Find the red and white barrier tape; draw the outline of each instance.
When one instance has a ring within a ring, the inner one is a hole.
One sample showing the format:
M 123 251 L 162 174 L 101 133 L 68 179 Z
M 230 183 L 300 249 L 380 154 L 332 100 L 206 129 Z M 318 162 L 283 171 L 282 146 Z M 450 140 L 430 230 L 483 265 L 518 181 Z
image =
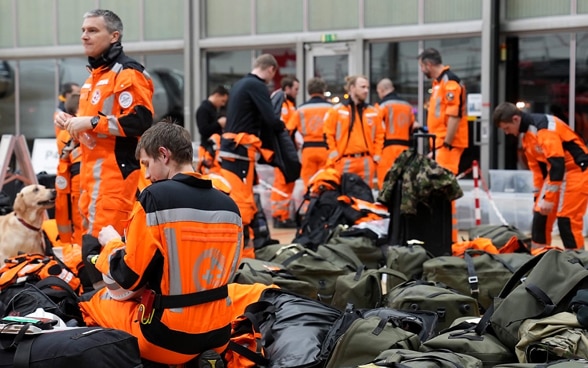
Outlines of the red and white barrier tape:
M 474 205 L 475 225 L 477 226 L 481 225 L 481 213 L 480 200 L 479 185 L 478 181 L 479 177 L 479 168 L 478 163 L 475 159 L 472 163 L 473 178 L 474 184 Z

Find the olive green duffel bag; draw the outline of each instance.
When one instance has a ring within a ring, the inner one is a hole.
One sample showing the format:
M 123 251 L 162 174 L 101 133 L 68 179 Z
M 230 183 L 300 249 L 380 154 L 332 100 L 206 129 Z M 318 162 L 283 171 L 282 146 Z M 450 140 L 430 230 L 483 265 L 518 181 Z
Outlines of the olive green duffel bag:
M 412 368 L 482 368 L 482 362 L 477 358 L 463 354 L 446 351 L 439 351 L 421 352 L 402 349 L 390 349 L 382 352 L 371 364 L 358 366 L 361 368 L 393 367 Z

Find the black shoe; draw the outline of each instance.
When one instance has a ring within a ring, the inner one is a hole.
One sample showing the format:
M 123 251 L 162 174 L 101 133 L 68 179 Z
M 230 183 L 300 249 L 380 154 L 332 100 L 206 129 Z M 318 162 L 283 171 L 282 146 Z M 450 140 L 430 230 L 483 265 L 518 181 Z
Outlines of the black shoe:
M 197 356 L 198 368 L 225 368 L 225 364 L 221 357 L 216 351 L 212 350 L 208 350 Z
M 274 218 L 273 221 L 273 227 L 277 229 L 295 229 L 297 226 L 295 221 L 291 219 L 281 220 L 277 219 L 279 218 Z

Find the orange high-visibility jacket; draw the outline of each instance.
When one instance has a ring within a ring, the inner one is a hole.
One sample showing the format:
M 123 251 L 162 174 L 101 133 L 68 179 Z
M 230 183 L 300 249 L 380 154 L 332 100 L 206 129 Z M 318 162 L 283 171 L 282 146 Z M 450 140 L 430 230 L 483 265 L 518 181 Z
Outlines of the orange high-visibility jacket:
M 60 241 L 67 243 L 73 243 L 81 245 L 82 227 L 82 219 L 78 207 L 78 201 L 80 193 L 80 183 L 79 178 L 81 158 L 81 151 L 79 143 L 74 141 L 67 130 L 61 130 L 57 137 L 57 143 L 59 155 L 59 160 L 55 184 L 56 193 L 55 214 L 55 218 Z
M 415 120 L 412 105 L 398 96 L 394 91 L 384 97 L 380 103 L 379 106 L 383 113 L 382 117 L 385 130 L 385 136 L 384 147 L 392 145 L 400 145 L 408 147 L 412 126 Z
M 564 175 L 568 174 L 568 180 L 580 181 L 581 187 L 588 191 L 588 175 L 582 174 L 588 166 L 588 149 L 580 137 L 566 124 L 556 117 L 551 115 L 522 113 L 520 129 L 522 144 L 530 168 L 533 172 L 535 187 L 544 176 L 546 187 L 544 201 L 555 202 L 558 198 Z M 541 169 L 540 162 L 547 167 L 546 176 Z
M 380 111 L 376 108 L 365 103 L 360 106 L 361 112 L 361 116 L 358 112 L 358 107 L 354 105 L 351 100 L 345 100 L 340 104 L 330 109 L 326 115 L 323 129 L 326 137 L 329 152 L 328 159 L 334 162 L 348 155 L 357 154 L 366 154 L 377 160 L 381 155 L 383 147 L 384 137 L 384 131 Z
M 152 104 L 153 88 L 152 80 L 140 64 L 124 55 L 121 49 L 119 56 L 115 57 L 113 63 L 92 69 L 90 76 L 81 87 L 78 116 L 101 116 L 97 126 L 90 132 L 96 139 L 96 147 L 92 150 L 82 144 L 82 164 L 80 176 L 82 188 L 79 203 L 87 233 L 96 236 L 103 226 L 111 224 L 120 232 L 124 226 L 123 222 L 131 212 L 136 195 L 139 178 L 139 163 L 135 156 L 135 151 L 139 136 L 153 124 L 153 108 Z
M 242 222 L 237 205 L 225 194 L 213 188 L 211 181 L 202 179 L 197 173 L 176 174 L 172 179 L 156 182 L 144 189 L 134 207 L 132 217 L 126 231 L 126 244 L 119 239 L 111 241 L 105 246 L 96 263 L 97 268 L 126 290 L 138 290 L 145 286 L 155 291 L 157 296 L 154 305 L 155 311 L 152 321 L 141 325 L 142 337 L 153 344 L 171 351 L 183 354 L 197 354 L 209 349 L 222 347 L 228 343 L 231 331 L 232 309 L 227 287 L 240 262 L 240 252 L 242 248 Z M 131 303 L 138 303 L 133 300 L 127 300 Z
M 433 81 L 432 87 L 433 91 L 430 98 L 427 115 L 427 124 L 429 132 L 436 135 L 436 147 L 442 146 L 444 140 L 447 132 L 447 121 L 449 116 L 459 117 L 460 121 L 453 142 L 449 142 L 453 147 L 468 148 L 468 125 L 466 109 L 466 89 L 459 78 L 446 66 L 441 75 Z
M 290 131 L 294 131 L 297 130 L 303 136 L 304 142 L 303 148 L 310 147 L 327 147 L 324 136 L 323 129 L 324 121 L 326 113 L 334 106 L 323 98 L 319 97 L 313 97 L 309 100 L 300 106 L 297 111 L 293 114 L 287 122 L 286 128 Z

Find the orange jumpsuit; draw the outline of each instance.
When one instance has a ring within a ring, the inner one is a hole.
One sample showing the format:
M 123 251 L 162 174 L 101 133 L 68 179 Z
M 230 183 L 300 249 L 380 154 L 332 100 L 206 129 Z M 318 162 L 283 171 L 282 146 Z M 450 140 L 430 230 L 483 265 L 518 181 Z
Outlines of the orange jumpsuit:
M 273 191 L 270 194 L 272 217 L 280 221 L 284 221 L 290 218 L 290 203 L 295 184 L 295 182 L 287 183 L 280 169 L 276 167 L 274 169 L 274 176 L 273 187 L 281 192 Z M 291 116 L 295 114 L 296 110 L 295 101 L 287 96 L 282 104 L 281 115 L 280 119 L 284 122 L 288 122 Z
M 550 235 L 556 216 L 560 234 L 564 247 L 573 249 L 577 248 L 584 249 L 583 224 L 583 219 L 588 203 L 588 173 L 586 169 L 588 165 L 588 149 L 582 140 L 569 126 L 559 119 L 551 115 L 523 113 L 519 130 L 523 149 L 534 178 L 534 187 L 541 188 L 535 203 L 532 230 L 532 242 L 535 247 L 550 245 Z M 554 203 L 554 210 L 547 216 L 539 213 L 541 201 Z
M 310 179 L 316 172 L 324 167 L 327 159 L 327 146 L 323 132 L 324 120 L 326 113 L 334 106 L 321 97 L 314 96 L 309 100 L 300 106 L 287 122 L 286 128 L 290 131 L 298 131 L 303 137 L 304 142 L 302 147 L 301 160 L 301 177 L 305 188 L 308 188 Z
M 386 174 L 392 166 L 398 156 L 409 147 L 410 141 L 410 136 L 415 119 L 413 111 L 412 105 L 406 101 L 401 99 L 395 92 L 391 92 L 380 101 L 379 107 L 382 112 L 382 116 L 385 132 L 384 148 L 383 148 L 381 161 L 377 164 L 377 177 L 379 190 L 383 188 L 384 180 Z
M 111 59 L 112 64 L 96 65 L 91 71 L 91 75 L 81 87 L 78 116 L 101 116 L 97 126 L 89 133 L 96 138 L 97 144 L 93 150 L 82 144 L 82 164 L 80 173 L 81 191 L 79 203 L 86 234 L 96 237 L 103 226 L 112 225 L 121 233 L 126 220 L 132 210 L 137 191 L 140 173 L 138 161 L 135 157 L 136 145 L 141 134 L 151 126 L 153 121 L 153 108 L 152 104 L 153 84 L 149 76 L 137 62 L 125 56 L 121 49 L 120 53 Z
M 183 364 L 204 351 L 214 349 L 221 353 L 230 340 L 232 313 L 232 307 L 227 288 L 239 264 L 242 236 L 242 225 L 238 207 L 227 195 L 213 188 L 211 181 L 201 179 L 197 173 L 176 174 L 171 180 L 156 182 L 144 189 L 135 205 L 126 233 L 126 244 L 119 239 L 110 241 L 104 248 L 96 263 L 98 269 L 116 282 L 97 292 L 89 301 L 79 303 L 87 324 L 119 329 L 128 332 L 138 338 L 141 356 L 146 359 L 165 364 Z M 140 302 L 135 299 L 115 300 L 109 288 L 117 287 L 132 291 L 153 290 L 155 294 L 152 311 L 140 311 Z
M 439 164 L 457 175 L 459 168 L 459 162 L 464 149 L 468 147 L 468 125 L 466 109 L 466 90 L 460 79 L 446 66 L 441 74 L 437 79 L 433 80 L 432 92 L 429 103 L 427 117 L 427 124 L 429 132 L 436 135 L 435 145 L 436 151 L 436 160 Z M 443 145 L 446 137 L 449 117 L 458 117 L 460 120 L 453 141 L 449 142 L 453 148 L 449 149 Z M 452 239 L 454 243 L 458 240 L 457 217 L 457 213 L 454 201 L 452 204 Z
M 77 244 L 81 246 L 83 229 L 82 220 L 78 205 L 80 194 L 80 175 L 81 151 L 80 144 L 74 141 L 66 130 L 61 130 L 57 137 L 57 143 L 59 155 L 59 160 L 55 184 L 56 193 L 55 216 L 60 242 Z
M 346 100 L 328 111 L 324 123 L 324 133 L 327 141 L 329 154 L 326 166 L 333 167 L 342 173 L 351 172 L 360 175 L 368 185 L 373 186 L 376 163 L 380 160 L 384 141 L 384 130 L 381 117 L 381 112 L 373 106 L 363 103 L 358 107 L 350 100 Z

